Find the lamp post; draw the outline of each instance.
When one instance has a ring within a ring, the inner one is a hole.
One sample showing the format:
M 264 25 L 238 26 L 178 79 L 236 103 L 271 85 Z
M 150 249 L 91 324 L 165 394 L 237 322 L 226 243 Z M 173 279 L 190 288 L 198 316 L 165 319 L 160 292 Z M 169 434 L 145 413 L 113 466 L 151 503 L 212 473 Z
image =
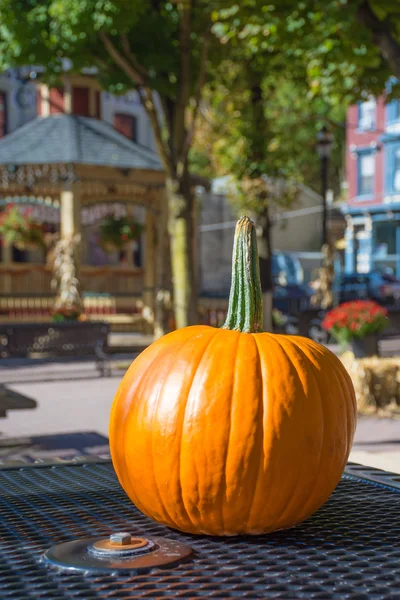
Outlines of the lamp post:
M 327 200 L 328 178 L 328 170 L 329 160 L 333 144 L 333 135 L 329 131 L 325 125 L 317 134 L 317 151 L 321 161 L 321 190 L 323 206 L 322 225 L 322 247 L 328 243 L 327 220 Z

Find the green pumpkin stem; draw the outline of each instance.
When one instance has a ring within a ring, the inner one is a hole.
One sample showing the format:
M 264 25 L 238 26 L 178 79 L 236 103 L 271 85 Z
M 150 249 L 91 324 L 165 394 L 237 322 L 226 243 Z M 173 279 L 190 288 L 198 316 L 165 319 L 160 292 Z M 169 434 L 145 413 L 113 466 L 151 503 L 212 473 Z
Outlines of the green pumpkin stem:
M 242 216 L 237 223 L 235 233 L 232 264 L 232 278 L 227 318 L 222 328 L 232 330 L 249 333 L 258 333 L 263 331 L 263 318 L 262 295 L 256 234 L 254 223 L 246 216 Z

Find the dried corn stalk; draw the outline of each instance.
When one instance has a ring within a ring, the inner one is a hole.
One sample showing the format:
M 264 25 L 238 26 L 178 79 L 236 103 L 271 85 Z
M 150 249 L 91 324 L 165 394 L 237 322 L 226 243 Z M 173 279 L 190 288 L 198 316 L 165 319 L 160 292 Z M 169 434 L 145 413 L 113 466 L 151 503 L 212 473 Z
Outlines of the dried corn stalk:
M 62 238 L 56 242 L 52 252 L 52 259 L 53 277 L 51 285 L 53 289 L 57 289 L 57 295 L 54 304 L 53 312 L 61 317 L 69 319 L 77 319 L 83 311 L 83 305 L 79 288 L 79 281 L 77 277 L 77 249 L 80 243 L 80 234 Z
M 334 255 L 332 246 L 328 245 L 324 245 L 322 249 L 323 257 L 323 265 L 319 270 L 317 279 L 313 281 L 311 285 L 314 290 L 314 292 L 311 298 L 311 304 L 326 309 L 333 305 L 333 290 L 332 292 L 334 277 Z

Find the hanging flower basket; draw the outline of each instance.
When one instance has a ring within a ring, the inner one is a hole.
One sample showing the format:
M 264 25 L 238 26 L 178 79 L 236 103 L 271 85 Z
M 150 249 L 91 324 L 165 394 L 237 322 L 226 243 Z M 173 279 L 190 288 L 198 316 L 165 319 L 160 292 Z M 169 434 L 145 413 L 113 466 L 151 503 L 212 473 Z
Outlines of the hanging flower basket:
M 111 252 L 123 250 L 129 242 L 136 240 L 140 237 L 143 229 L 143 226 L 132 218 L 128 216 L 119 217 L 109 216 L 100 224 L 100 239 L 101 245 L 106 252 Z
M 44 231 L 42 225 L 34 221 L 31 217 L 29 211 L 23 213 L 11 204 L 0 214 L 0 235 L 5 243 L 10 246 L 14 246 L 20 250 L 36 249 L 45 247 L 44 238 Z

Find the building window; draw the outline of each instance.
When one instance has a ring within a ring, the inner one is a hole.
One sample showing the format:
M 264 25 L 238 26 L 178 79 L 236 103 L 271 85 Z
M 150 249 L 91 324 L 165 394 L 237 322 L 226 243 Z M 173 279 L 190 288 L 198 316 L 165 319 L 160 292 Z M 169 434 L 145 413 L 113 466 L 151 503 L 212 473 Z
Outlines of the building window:
M 21 263 L 29 262 L 28 261 L 27 253 L 25 250 L 21 250 L 13 246 L 12 249 L 12 262 Z
M 377 258 L 376 255 L 387 256 L 387 254 L 391 255 L 396 254 L 396 238 L 397 222 L 393 221 L 386 221 L 382 222 L 375 222 L 373 227 L 374 233 L 374 243 L 375 247 L 374 258 Z
M 371 196 L 374 191 L 375 165 L 375 158 L 374 154 L 370 153 L 361 153 L 358 158 L 358 196 Z
M 131 140 L 137 143 L 137 118 L 132 115 L 120 113 L 115 113 L 114 118 L 114 127 L 122 134 Z
M 374 98 L 370 98 L 367 101 L 359 103 L 358 108 L 358 129 L 361 131 L 369 131 L 375 129 L 376 121 L 376 102 Z

